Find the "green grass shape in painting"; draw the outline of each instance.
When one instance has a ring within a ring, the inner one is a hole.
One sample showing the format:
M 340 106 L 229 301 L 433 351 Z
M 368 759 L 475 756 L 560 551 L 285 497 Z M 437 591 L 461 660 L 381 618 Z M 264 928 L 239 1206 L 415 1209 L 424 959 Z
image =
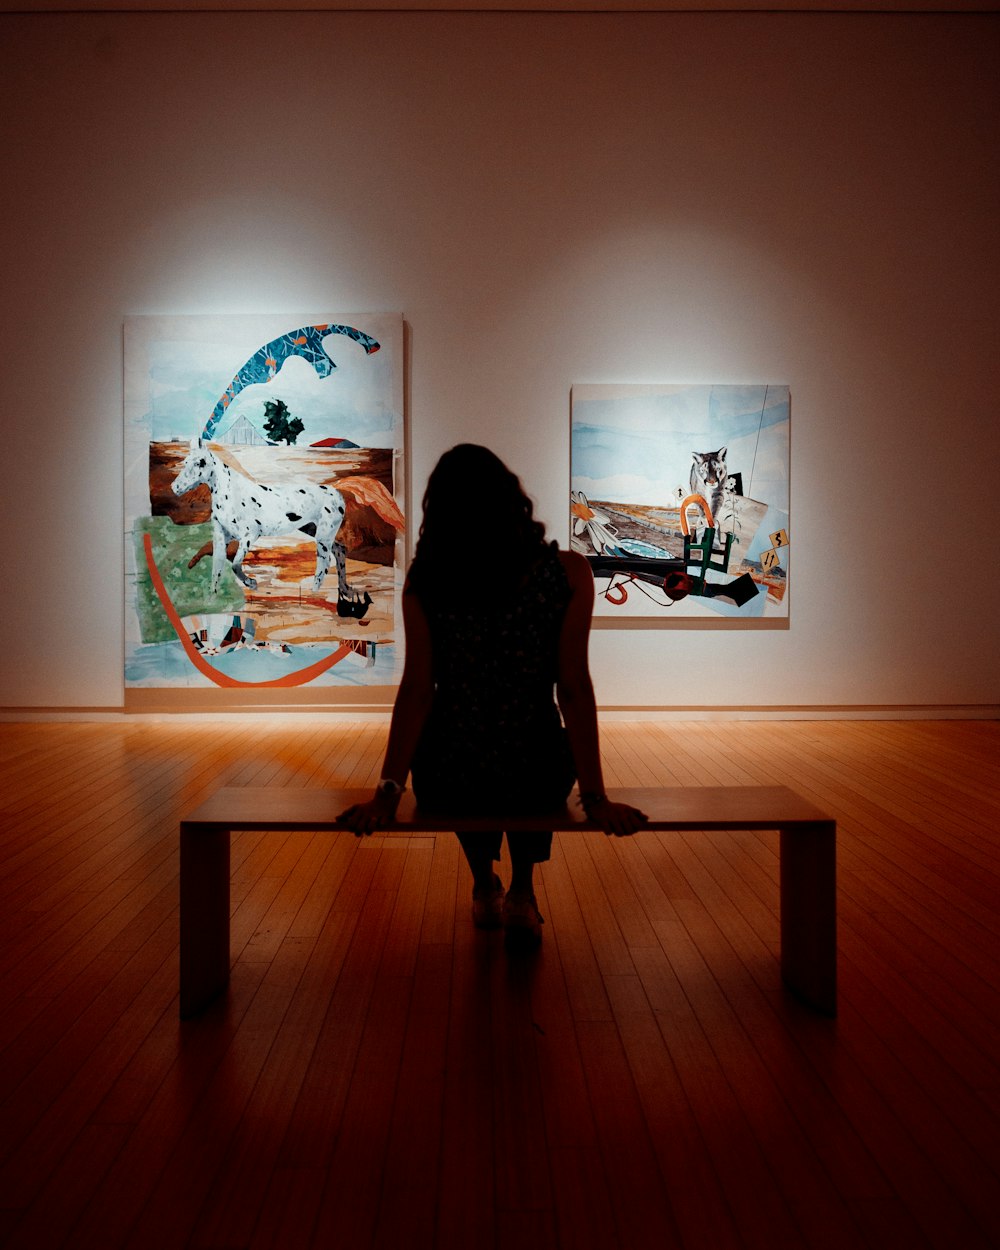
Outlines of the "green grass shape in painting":
M 136 589 L 136 605 L 142 643 L 160 643 L 176 640 L 176 634 L 153 588 L 143 547 L 143 534 L 150 535 L 156 565 L 175 608 L 182 618 L 193 614 L 239 612 L 244 608 L 244 595 L 227 562 L 218 595 L 211 594 L 211 556 L 206 556 L 193 568 L 188 568 L 189 562 L 201 547 L 212 539 L 212 522 L 190 525 L 177 525 L 168 517 L 145 517 L 138 520 L 135 531 Z

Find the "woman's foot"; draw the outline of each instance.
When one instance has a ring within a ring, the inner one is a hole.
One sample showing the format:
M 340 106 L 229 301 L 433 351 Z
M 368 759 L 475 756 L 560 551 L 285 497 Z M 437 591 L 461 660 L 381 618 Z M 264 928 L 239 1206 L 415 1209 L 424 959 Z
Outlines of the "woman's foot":
M 498 929 L 504 922 L 504 912 L 505 892 L 500 878 L 494 874 L 491 883 L 487 885 L 474 887 L 473 893 L 472 912 L 474 925 L 481 929 Z
M 503 905 L 502 918 L 505 931 L 505 947 L 510 952 L 529 952 L 537 949 L 541 942 L 541 925 L 545 922 L 538 909 L 534 894 L 525 892 L 511 890 L 507 894 Z

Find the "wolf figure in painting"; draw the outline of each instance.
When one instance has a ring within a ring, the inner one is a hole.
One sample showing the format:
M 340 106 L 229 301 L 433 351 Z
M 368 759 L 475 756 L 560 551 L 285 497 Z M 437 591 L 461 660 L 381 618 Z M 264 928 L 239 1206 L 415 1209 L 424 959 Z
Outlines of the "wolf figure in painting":
M 189 453 L 172 485 L 173 494 L 182 495 L 200 484 L 208 485 L 212 498 L 211 517 L 213 530 L 212 593 L 217 593 L 226 561 L 227 543 L 235 541 L 238 545 L 232 563 L 234 574 L 243 585 L 252 590 L 257 582 L 243 571 L 243 559 L 259 537 L 303 533 L 316 543 L 316 568 L 312 589 L 318 591 L 329 568 L 331 555 L 337 566 L 339 600 L 359 598 L 347 582 L 345 548 L 336 538 L 345 514 L 344 496 L 335 488 L 310 483 L 300 486 L 269 487 L 233 470 L 199 440 Z
M 712 519 L 710 523 L 717 526 L 728 474 L 726 465 L 727 447 L 723 447 L 718 450 L 704 453 L 694 452 L 690 476 L 690 486 L 692 493 L 702 496 L 708 503 Z

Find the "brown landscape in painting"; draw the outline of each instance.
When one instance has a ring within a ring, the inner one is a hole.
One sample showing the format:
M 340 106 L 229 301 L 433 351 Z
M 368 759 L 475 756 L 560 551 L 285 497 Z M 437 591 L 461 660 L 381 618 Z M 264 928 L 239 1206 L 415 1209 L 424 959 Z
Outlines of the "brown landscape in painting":
M 645 543 L 661 549 L 676 558 L 683 558 L 684 540 L 679 507 L 646 506 L 592 499 L 591 506 L 607 517 L 619 538 Z M 762 569 L 760 564 L 747 558 L 749 539 L 767 508 L 763 503 L 741 497 L 739 501 L 739 521 L 730 556 L 730 575 L 734 577 L 747 573 L 762 587 L 773 601 L 781 602 L 785 594 L 786 580 L 781 569 L 769 574 Z M 586 555 L 593 554 L 593 547 L 581 538 L 573 537 L 573 548 Z M 696 523 L 701 524 L 704 519 L 699 516 Z
M 362 477 L 378 483 L 393 496 L 393 450 L 378 448 L 339 449 L 256 446 L 230 446 L 212 443 L 209 447 L 235 472 L 269 485 L 284 484 L 302 479 L 337 487 L 343 479 Z M 151 516 L 167 515 L 178 524 L 194 524 L 210 520 L 211 500 L 208 488 L 202 484 L 178 498 L 170 487 L 191 447 L 185 442 L 150 442 L 149 471 Z M 374 564 L 393 565 L 396 529 L 373 509 L 346 488 L 348 509 L 339 537 L 352 558 Z
M 315 565 L 315 546 L 309 542 L 288 545 L 285 539 L 261 539 L 244 562 L 245 571 L 258 582 L 255 590 L 244 589 L 246 612 L 257 622 L 257 638 L 264 642 L 296 644 L 325 642 L 334 639 L 364 639 L 370 635 L 383 641 L 393 630 L 393 570 L 391 566 L 347 559 L 348 579 L 352 589 L 370 594 L 372 601 L 361 620 L 337 615 L 337 574 L 333 564 L 318 592 L 311 589 Z
M 337 615 L 337 574 L 333 563 L 318 592 L 311 589 L 316 565 L 316 545 L 305 536 L 299 542 L 294 534 L 259 539 L 244 562 L 245 571 L 258 583 L 254 590 L 243 588 L 246 613 L 255 619 L 257 640 L 295 644 L 373 637 L 385 641 L 394 629 L 393 589 L 396 528 L 359 496 L 370 495 L 373 482 L 391 499 L 393 494 L 393 453 L 391 449 L 234 446 L 212 443 L 211 450 L 235 472 L 268 485 L 288 485 L 302 480 L 343 490 L 347 514 L 337 538 L 348 549 L 347 576 L 352 589 L 370 594 L 372 601 L 361 620 Z M 201 525 L 211 520 L 211 495 L 203 484 L 178 497 L 170 487 L 191 447 L 185 442 L 150 442 L 149 471 L 151 515 L 168 517 L 178 526 Z M 211 542 L 195 541 L 193 533 L 189 568 L 212 557 Z M 231 560 L 236 544 L 230 543 L 228 555 Z

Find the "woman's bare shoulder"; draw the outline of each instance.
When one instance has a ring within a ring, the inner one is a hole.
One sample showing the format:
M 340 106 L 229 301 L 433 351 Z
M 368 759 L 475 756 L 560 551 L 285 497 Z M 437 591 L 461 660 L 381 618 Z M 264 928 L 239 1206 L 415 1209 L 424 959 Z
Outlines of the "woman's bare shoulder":
M 558 555 L 571 586 L 592 581 L 592 575 L 589 563 L 585 556 L 577 551 L 558 549 Z

